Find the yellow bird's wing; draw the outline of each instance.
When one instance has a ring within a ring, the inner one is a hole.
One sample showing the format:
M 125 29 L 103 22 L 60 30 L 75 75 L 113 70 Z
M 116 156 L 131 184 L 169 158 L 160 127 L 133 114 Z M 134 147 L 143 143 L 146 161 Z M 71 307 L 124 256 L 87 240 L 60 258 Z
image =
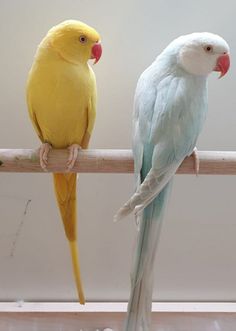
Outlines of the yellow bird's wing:
M 90 67 L 91 83 L 91 87 L 92 94 L 91 92 L 91 97 L 88 103 L 87 112 L 88 119 L 87 128 L 82 141 L 81 146 L 81 147 L 85 149 L 88 148 L 89 143 L 94 126 L 95 121 L 96 117 L 96 108 L 97 98 L 96 83 L 96 79 L 93 71 Z
M 37 120 L 36 114 L 33 109 L 33 107 L 30 100 L 29 94 L 29 90 L 27 87 L 27 99 L 28 111 L 31 121 L 38 136 L 41 141 L 43 142 L 43 134 L 40 128 L 39 124 Z

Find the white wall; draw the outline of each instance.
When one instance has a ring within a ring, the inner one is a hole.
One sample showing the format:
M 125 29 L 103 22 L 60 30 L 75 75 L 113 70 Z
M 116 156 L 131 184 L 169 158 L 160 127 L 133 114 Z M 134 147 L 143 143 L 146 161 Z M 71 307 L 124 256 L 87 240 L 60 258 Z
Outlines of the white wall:
M 199 150 L 234 150 L 236 143 L 235 125 L 236 121 L 235 92 L 236 81 L 235 68 L 236 49 L 235 22 L 236 2 L 232 0 L 217 1 L 213 0 L 190 1 L 186 0 L 148 0 L 144 1 L 80 0 L 37 1 L 29 0 L 0 0 L 0 34 L 1 38 L 0 65 L 0 148 L 36 148 L 39 144 L 28 117 L 25 100 L 25 82 L 37 45 L 50 27 L 65 19 L 71 18 L 80 19 L 95 27 L 101 33 L 104 53 L 102 59 L 94 68 L 97 78 L 99 98 L 97 122 L 90 148 L 130 148 L 132 103 L 137 78 L 163 48 L 174 38 L 182 34 L 198 31 L 209 31 L 222 35 L 231 46 L 232 65 L 230 73 L 219 82 L 216 75 L 211 75 L 209 87 L 209 115 L 198 145 Z M 154 300 L 236 300 L 235 280 L 236 276 L 236 231 L 235 206 L 236 177 L 202 176 L 197 179 L 193 176 L 177 176 L 168 212 L 165 219 L 158 251 Z M 75 300 L 76 296 L 67 246 L 58 212 L 54 200 L 51 176 L 46 174 L 0 174 L 0 300 Z M 85 291 L 88 300 L 127 300 L 129 292 L 129 273 L 136 229 L 132 217 L 121 223 L 113 224 L 112 217 L 117 208 L 127 199 L 133 190 L 133 175 L 80 175 L 79 188 L 79 242 Z M 15 235 L 21 223 L 23 224 L 15 246 L 13 257 L 11 257 Z M 24 211 L 28 199 L 32 199 L 25 216 Z

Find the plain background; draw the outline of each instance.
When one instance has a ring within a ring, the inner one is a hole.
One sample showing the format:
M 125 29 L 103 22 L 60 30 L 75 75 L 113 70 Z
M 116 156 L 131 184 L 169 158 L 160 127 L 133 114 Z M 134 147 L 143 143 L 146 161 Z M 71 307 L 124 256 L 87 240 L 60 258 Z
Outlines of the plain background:
M 216 73 L 209 78 L 209 114 L 198 144 L 198 150 L 235 150 L 236 142 L 235 68 L 236 50 L 235 21 L 236 4 L 234 0 L 200 0 L 196 1 L 180 0 L 148 0 L 144 1 L 82 0 L 35 1 L 31 0 L 0 0 L 0 7 L 0 148 L 35 148 L 40 145 L 28 116 L 25 98 L 25 82 L 37 46 L 50 27 L 66 19 L 72 18 L 81 20 L 93 26 L 101 33 L 104 53 L 101 60 L 94 68 L 97 77 L 98 93 L 97 121 L 90 148 L 127 149 L 131 147 L 131 123 L 133 96 L 138 77 L 168 43 L 180 35 L 197 31 L 206 31 L 218 33 L 230 43 L 232 63 L 231 70 L 224 79 L 218 81 Z M 195 301 L 236 301 L 236 239 L 236 202 L 236 178 L 227 176 L 176 176 L 171 199 L 162 230 L 156 263 L 154 300 Z M 71 301 L 77 299 L 72 273 L 69 253 L 61 222 L 54 198 L 51 175 L 47 174 L 2 174 L 0 176 L 0 300 L 46 300 Z M 112 223 L 113 214 L 130 195 L 133 191 L 133 175 L 88 174 L 80 176 L 78 193 L 79 197 L 79 243 L 82 273 L 86 296 L 89 301 L 110 301 L 127 300 L 129 293 L 129 275 L 136 233 L 133 216 L 117 224 Z

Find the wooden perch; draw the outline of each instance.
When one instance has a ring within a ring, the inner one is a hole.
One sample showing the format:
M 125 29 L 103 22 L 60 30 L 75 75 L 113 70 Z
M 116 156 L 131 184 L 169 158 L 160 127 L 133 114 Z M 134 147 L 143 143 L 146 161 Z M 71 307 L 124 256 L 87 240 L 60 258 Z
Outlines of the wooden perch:
M 89 173 L 133 173 L 133 159 L 131 150 L 100 150 L 83 150 L 79 151 L 79 155 L 74 168 L 72 172 Z M 0 149 L 0 172 L 6 172 L 45 173 L 40 166 L 38 158 L 38 154 L 37 150 L 29 149 Z M 232 175 L 236 175 L 236 152 L 225 151 L 199 151 L 198 153 L 200 161 L 200 169 L 199 174 Z M 68 156 L 68 150 L 53 150 L 49 152 L 48 168 L 48 172 L 66 172 L 66 163 Z M 178 174 L 195 174 L 194 165 L 194 158 L 191 156 L 184 160 L 184 161 L 177 171 Z

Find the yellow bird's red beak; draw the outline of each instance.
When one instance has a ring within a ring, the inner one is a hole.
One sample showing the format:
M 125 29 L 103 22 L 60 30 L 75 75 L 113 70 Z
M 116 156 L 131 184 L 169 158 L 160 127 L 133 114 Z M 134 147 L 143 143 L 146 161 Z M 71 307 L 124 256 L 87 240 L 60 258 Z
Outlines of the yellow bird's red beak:
M 102 54 L 102 47 L 100 42 L 98 42 L 94 44 L 92 48 L 91 57 L 91 59 L 95 59 L 94 64 L 96 64 L 99 60 Z
M 229 54 L 224 54 L 220 56 L 219 56 L 217 60 L 216 67 L 215 65 L 214 71 L 221 72 L 220 76 L 218 77 L 220 78 L 224 76 L 228 71 L 230 66 L 230 59 Z

